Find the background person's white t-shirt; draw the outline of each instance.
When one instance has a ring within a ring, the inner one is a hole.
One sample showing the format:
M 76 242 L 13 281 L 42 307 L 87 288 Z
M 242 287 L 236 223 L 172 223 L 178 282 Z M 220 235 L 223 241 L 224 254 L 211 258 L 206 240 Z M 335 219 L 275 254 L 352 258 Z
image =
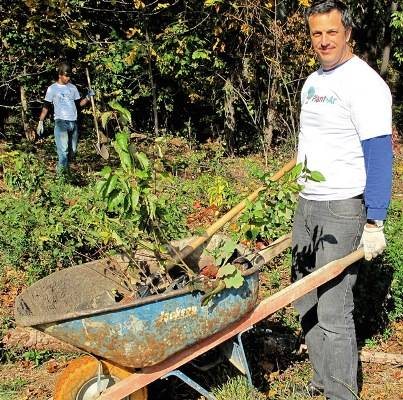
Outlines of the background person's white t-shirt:
M 77 110 L 74 101 L 80 99 L 79 93 L 75 85 L 71 84 L 70 82 L 66 84 L 59 84 L 57 82 L 48 87 L 45 97 L 46 101 L 53 103 L 54 107 L 54 119 L 59 119 L 71 121 L 77 121 Z
M 306 158 L 308 169 L 320 171 L 325 177 L 325 182 L 299 181 L 304 187 L 300 194 L 304 198 L 311 200 L 340 200 L 353 197 L 364 192 L 366 181 L 366 175 L 361 141 L 374 137 L 391 134 L 392 126 L 391 104 L 392 100 L 389 88 L 379 75 L 365 62 L 355 56 L 346 62 L 329 71 L 318 70 L 309 76 L 302 89 L 299 142 L 297 162 L 303 162 Z

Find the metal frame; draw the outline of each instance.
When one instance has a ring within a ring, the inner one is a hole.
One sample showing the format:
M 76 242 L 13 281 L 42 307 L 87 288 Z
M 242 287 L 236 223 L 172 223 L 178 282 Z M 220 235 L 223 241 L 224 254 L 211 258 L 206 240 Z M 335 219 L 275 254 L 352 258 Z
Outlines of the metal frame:
M 191 387 L 195 390 L 200 394 L 204 396 L 207 400 L 216 400 L 216 397 L 202 387 L 200 385 L 185 374 L 179 370 L 174 370 L 164 375 L 161 379 L 167 378 L 171 376 L 174 376 L 180 379 L 186 384 Z
M 244 333 L 252 328 L 252 326 L 237 334 L 234 340 L 223 343 L 220 347 L 221 351 L 232 365 L 236 367 L 243 375 L 246 375 L 248 381 L 251 386 L 253 386 L 250 370 L 244 349 L 242 339 L 243 332 Z M 171 376 L 177 377 L 208 400 L 216 400 L 216 397 L 210 392 L 205 389 L 183 372 L 177 369 L 169 372 L 159 379 L 165 379 Z

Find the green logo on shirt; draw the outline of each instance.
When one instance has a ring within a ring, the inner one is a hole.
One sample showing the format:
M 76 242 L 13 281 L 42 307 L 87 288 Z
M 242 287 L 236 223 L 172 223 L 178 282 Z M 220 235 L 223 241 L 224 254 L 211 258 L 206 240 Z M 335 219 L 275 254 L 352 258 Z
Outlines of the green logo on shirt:
M 336 100 L 337 100 L 336 97 L 332 96 L 327 96 L 325 95 L 321 96 L 315 93 L 315 89 L 312 85 L 308 90 L 306 99 L 305 100 L 304 104 L 308 104 L 310 102 L 316 103 L 320 103 L 335 104 Z

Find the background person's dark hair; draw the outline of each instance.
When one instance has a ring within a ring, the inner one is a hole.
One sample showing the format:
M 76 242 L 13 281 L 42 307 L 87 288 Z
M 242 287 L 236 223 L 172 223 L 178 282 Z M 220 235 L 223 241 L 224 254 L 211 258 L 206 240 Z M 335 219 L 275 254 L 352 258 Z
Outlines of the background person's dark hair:
M 308 24 L 308 19 L 311 15 L 318 14 L 324 14 L 336 9 L 341 13 L 341 17 L 343 25 L 346 29 L 352 29 L 353 25 L 352 17 L 348 8 L 342 1 L 338 0 L 314 0 L 311 5 L 311 6 L 307 8 L 305 15 L 306 21 Z
M 63 62 L 63 63 L 60 64 L 58 68 L 58 75 L 71 75 L 71 68 L 69 64 Z

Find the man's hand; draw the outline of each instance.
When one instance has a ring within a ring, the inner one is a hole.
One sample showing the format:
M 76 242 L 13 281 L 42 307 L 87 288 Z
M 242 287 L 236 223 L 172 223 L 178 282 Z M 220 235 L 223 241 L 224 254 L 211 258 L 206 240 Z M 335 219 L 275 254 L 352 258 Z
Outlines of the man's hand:
M 37 131 L 36 131 L 38 136 L 41 137 L 43 135 L 44 129 L 44 125 L 42 120 L 39 120 L 37 127 Z
M 364 250 L 365 259 L 369 261 L 374 258 L 378 255 L 382 253 L 386 247 L 386 241 L 383 230 L 383 226 L 369 225 L 365 225 L 360 244 L 360 246 L 363 246 Z
M 91 89 L 89 89 L 89 90 L 86 97 L 89 101 L 91 97 L 95 96 L 95 91 Z

